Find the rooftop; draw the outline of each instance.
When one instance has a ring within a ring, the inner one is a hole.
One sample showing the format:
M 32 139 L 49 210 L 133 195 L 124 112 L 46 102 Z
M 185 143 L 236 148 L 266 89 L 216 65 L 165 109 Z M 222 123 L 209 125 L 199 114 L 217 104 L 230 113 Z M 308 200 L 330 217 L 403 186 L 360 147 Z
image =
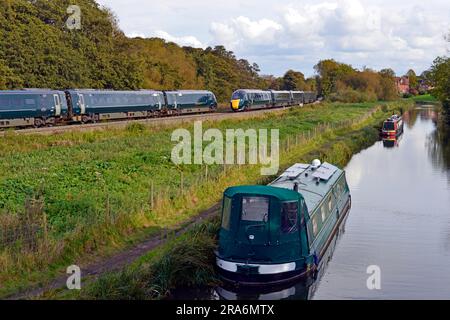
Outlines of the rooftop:
M 298 185 L 298 190 L 305 200 L 309 211 L 312 212 L 319 204 L 333 185 L 334 185 L 343 172 L 344 171 L 331 164 L 326 162 L 317 167 L 309 164 L 303 164 L 299 163 L 292 166 L 286 170 L 283 174 L 270 184 L 270 186 L 275 187 L 293 190 L 296 182 Z

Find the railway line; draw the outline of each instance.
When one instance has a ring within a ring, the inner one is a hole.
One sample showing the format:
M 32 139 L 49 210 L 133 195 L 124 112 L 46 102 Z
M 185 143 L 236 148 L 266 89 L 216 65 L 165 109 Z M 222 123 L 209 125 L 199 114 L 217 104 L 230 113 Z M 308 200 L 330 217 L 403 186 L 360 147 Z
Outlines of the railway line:
M 194 121 L 218 121 L 228 119 L 245 119 L 264 116 L 270 113 L 278 113 L 291 108 L 295 108 L 295 106 L 289 107 L 273 108 L 267 109 L 255 110 L 251 110 L 244 112 L 236 112 L 221 110 L 214 113 L 206 113 L 190 114 L 157 118 L 110 121 L 78 125 L 66 125 L 47 127 L 19 129 L 11 129 L 0 131 L 0 137 L 11 133 L 15 134 L 26 135 L 38 134 L 45 135 L 61 134 L 67 132 L 86 132 L 99 130 L 118 129 L 124 128 L 131 124 L 136 123 L 142 124 L 149 127 L 164 127 L 193 122 Z

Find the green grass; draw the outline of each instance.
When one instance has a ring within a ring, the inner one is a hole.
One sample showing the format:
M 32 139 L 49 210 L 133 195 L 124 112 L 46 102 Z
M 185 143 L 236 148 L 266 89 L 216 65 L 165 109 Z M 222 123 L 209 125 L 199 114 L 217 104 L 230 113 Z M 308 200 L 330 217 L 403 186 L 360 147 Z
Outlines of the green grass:
M 112 129 L 87 133 L 73 132 L 50 136 L 19 136 L 10 131 L 0 142 L 0 222 L 9 221 L 4 226 L 17 225 L 30 210 L 26 208 L 27 199 L 36 199 L 43 202 L 43 207 L 37 212 L 45 223 L 45 229 L 33 234 L 33 248 L 23 245 L 24 236 L 12 245 L 0 247 L 0 295 L 10 293 L 34 283 L 44 282 L 72 264 L 86 265 L 94 258 L 108 255 L 131 244 L 145 235 L 158 233 L 163 228 L 182 222 L 218 201 L 224 188 L 231 185 L 250 182 L 261 182 L 258 166 L 233 167 L 225 168 L 219 165 L 209 166 L 206 180 L 206 166 L 194 165 L 175 166 L 170 160 L 171 150 L 174 145 L 170 140 L 173 128 L 151 129 L 141 125 L 133 125 L 123 129 Z M 234 120 L 204 123 L 203 128 L 214 127 L 222 130 L 237 128 L 279 128 L 282 142 L 317 128 L 322 122 L 337 125 L 343 121 L 359 119 L 374 107 L 375 103 L 355 104 L 330 104 L 287 111 L 282 115 L 267 115 L 261 118 L 238 121 Z M 319 150 L 320 140 L 307 145 L 302 152 Z M 384 105 L 384 111 L 395 107 Z M 192 124 L 183 126 L 192 131 Z M 286 166 L 289 159 L 282 159 Z M 393 103 L 397 108 L 400 103 Z M 153 188 L 153 203 L 151 194 Z
M 436 98 L 430 94 L 424 94 L 426 95 L 422 95 L 412 96 L 410 99 L 416 102 L 423 102 L 421 103 L 428 102 L 432 102 L 436 103 L 439 102 L 437 98 Z

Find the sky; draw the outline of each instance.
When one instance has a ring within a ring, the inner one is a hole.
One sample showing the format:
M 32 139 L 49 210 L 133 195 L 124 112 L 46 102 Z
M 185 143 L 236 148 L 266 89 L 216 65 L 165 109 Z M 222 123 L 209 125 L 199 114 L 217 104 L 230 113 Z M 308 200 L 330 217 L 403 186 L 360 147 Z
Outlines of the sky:
M 281 75 L 290 68 L 299 71 L 310 77 L 315 73 L 313 67 L 319 60 L 330 58 L 349 64 L 358 69 L 366 67 L 378 70 L 391 67 L 398 75 L 402 75 L 412 68 L 419 74 L 428 68 L 436 57 L 450 54 L 450 44 L 443 38 L 450 30 L 450 0 L 302 0 L 283 1 L 269 0 L 162 0 L 96 0 L 100 4 L 113 10 L 119 19 L 120 28 L 130 37 L 159 37 L 182 45 L 205 48 L 209 46 L 223 45 L 229 50 L 233 51 L 238 58 L 243 58 L 259 65 L 263 74 Z

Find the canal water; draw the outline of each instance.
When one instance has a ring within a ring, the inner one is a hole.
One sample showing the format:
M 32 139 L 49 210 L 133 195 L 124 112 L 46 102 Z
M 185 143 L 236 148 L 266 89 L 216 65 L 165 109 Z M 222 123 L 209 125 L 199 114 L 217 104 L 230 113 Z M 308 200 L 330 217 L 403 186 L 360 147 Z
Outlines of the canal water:
M 345 229 L 324 274 L 311 298 L 319 299 L 450 299 L 450 143 L 449 128 L 444 125 L 433 107 L 419 107 L 404 114 L 405 132 L 397 141 L 379 141 L 369 148 L 355 155 L 346 167 L 347 178 L 352 194 L 352 208 L 346 224 Z M 381 289 L 369 290 L 367 284 L 368 277 L 367 268 L 372 265 L 379 267 Z
M 345 222 L 341 227 L 328 253 L 328 263 L 324 265 L 316 279 L 305 279 L 298 283 L 284 287 L 253 291 L 235 290 L 231 288 L 216 288 L 212 291 L 191 292 L 183 298 L 216 299 L 420 299 L 450 299 L 450 130 L 440 119 L 441 115 L 431 106 L 420 106 L 404 114 L 405 126 L 404 133 L 396 140 L 380 140 L 372 146 L 353 156 L 345 169 L 352 196 L 352 208 Z M 369 276 L 372 280 L 379 276 L 376 281 L 369 281 L 371 290 L 367 284 Z M 379 289 L 373 288 L 373 284 L 379 284 Z

